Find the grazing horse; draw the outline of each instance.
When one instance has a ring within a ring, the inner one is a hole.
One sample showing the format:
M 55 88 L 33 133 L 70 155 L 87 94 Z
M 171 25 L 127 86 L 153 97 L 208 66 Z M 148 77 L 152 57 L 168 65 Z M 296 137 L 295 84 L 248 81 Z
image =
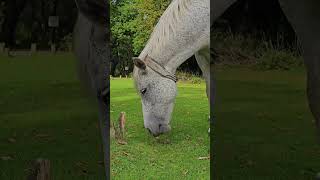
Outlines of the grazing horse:
M 195 55 L 198 64 L 203 73 L 206 82 L 207 94 L 210 98 L 210 52 L 209 48 L 210 36 L 210 0 L 173 0 L 160 18 L 149 39 L 143 50 L 137 58 L 133 58 L 135 69 L 134 67 L 133 77 L 135 81 L 136 88 L 140 95 L 142 103 L 144 120 L 144 127 L 148 129 L 150 133 L 155 136 L 170 131 L 170 125 L 169 125 L 177 91 L 175 73 L 178 67 L 185 61 L 193 55 Z
M 100 117 L 99 117 L 103 146 L 106 179 L 110 179 L 109 166 L 110 168 L 109 161 L 109 109 L 110 95 L 109 80 L 109 60 L 110 54 L 109 37 L 110 37 L 108 20 L 109 4 L 106 0 L 75 0 L 79 11 L 77 22 L 74 29 L 74 49 L 78 62 L 78 70 L 80 79 L 94 97 L 98 104 Z

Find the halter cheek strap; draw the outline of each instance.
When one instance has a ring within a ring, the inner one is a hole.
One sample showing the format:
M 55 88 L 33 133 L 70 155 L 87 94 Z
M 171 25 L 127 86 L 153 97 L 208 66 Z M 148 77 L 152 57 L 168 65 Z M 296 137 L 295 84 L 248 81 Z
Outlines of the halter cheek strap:
M 176 84 L 177 80 L 176 76 L 167 70 L 164 66 L 157 62 L 149 56 L 147 55 L 144 60 L 144 61 L 146 65 L 147 66 L 154 71 L 163 77 L 164 77 L 173 81 L 174 81 Z

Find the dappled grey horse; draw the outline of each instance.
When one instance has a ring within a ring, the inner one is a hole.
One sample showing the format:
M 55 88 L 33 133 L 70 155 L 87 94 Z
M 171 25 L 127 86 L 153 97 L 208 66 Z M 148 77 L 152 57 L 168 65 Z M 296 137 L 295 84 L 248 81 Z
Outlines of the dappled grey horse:
M 198 64 L 203 73 L 207 87 L 207 96 L 210 96 L 210 54 L 209 50 L 210 34 L 210 0 L 173 0 L 160 18 L 149 39 L 143 50 L 137 58 L 133 58 L 135 66 L 133 74 L 137 90 L 140 94 L 142 103 L 144 120 L 144 127 L 148 129 L 154 136 L 170 131 L 170 121 L 177 92 L 175 72 L 181 64 L 193 55 L 195 55 Z
M 74 29 L 74 49 L 78 62 L 78 67 L 80 78 L 83 83 L 91 93 L 94 98 L 97 102 L 99 109 L 100 117 L 99 117 L 103 146 L 106 179 L 110 179 L 109 166 L 110 168 L 109 159 L 109 106 L 110 99 L 109 96 L 109 61 L 110 53 L 109 38 L 110 34 L 109 31 L 108 16 L 109 10 L 108 5 L 109 5 L 108 1 L 102 0 L 76 0 L 76 3 L 79 10 L 77 22 Z
M 174 0 L 161 17 L 144 49 L 141 53 L 138 58 L 134 58 L 135 67 L 133 76 L 135 80 L 137 89 L 141 95 L 144 119 L 144 126 L 150 130 L 152 134 L 157 135 L 171 130 L 169 124 L 176 94 L 175 75 L 176 68 L 180 65 L 188 58 L 196 53 L 196 59 L 202 70 L 207 83 L 207 93 L 210 98 L 209 88 L 214 89 L 210 85 L 210 54 L 208 50 L 209 42 L 209 21 L 213 23 L 227 8 L 233 4 L 236 0 L 214 0 L 211 8 L 211 20 L 209 20 L 209 0 L 200 0 L 190 1 Z M 320 2 L 316 0 L 296 1 L 280 0 L 281 7 L 289 20 L 302 44 L 303 55 L 307 72 L 307 92 L 309 101 L 310 109 L 315 118 L 318 129 L 320 128 L 320 25 L 320 12 L 318 9 Z

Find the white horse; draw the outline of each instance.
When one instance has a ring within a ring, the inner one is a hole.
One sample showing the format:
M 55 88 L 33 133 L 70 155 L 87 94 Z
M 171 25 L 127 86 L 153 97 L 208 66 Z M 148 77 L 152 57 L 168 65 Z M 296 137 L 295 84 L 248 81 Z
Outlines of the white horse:
M 176 78 L 174 74 L 179 66 L 190 57 L 195 54 L 196 58 L 205 78 L 207 87 L 207 95 L 210 96 L 209 88 L 210 86 L 210 54 L 209 50 L 210 38 L 210 0 L 173 0 L 160 18 L 148 42 L 138 58 L 134 58 L 134 62 L 135 66 L 133 75 L 136 85 L 138 91 L 141 96 L 142 102 L 144 121 L 144 126 L 155 136 L 167 132 L 171 129 L 169 125 L 177 91 L 176 84 Z

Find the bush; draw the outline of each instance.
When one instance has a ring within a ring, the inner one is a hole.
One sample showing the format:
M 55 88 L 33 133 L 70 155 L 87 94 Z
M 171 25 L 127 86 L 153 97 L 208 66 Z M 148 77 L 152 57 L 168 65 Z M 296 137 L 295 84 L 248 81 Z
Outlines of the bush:
M 200 77 L 196 77 L 196 76 L 192 78 L 191 81 L 192 84 L 201 84 L 202 81 L 203 83 L 203 79 Z
M 303 63 L 301 56 L 301 51 L 298 42 L 297 45 L 290 47 L 285 46 L 284 43 L 279 40 L 279 42 L 272 42 L 263 37 L 257 37 L 252 35 L 234 34 L 230 32 L 221 32 L 217 31 L 212 34 L 213 42 L 212 47 L 214 50 L 216 56 L 214 60 L 215 64 L 224 65 L 248 65 L 252 66 L 256 69 L 261 70 L 289 70 L 296 67 L 301 66 Z
M 72 51 L 72 43 L 73 45 L 72 33 L 69 34 L 64 37 L 63 38 L 59 43 L 59 49 L 63 51 Z
M 190 73 L 182 72 L 178 72 L 177 71 L 176 76 L 178 79 L 178 81 L 181 81 L 190 82 L 194 84 L 199 84 L 204 80 L 201 76 Z
M 273 50 L 269 50 L 265 52 L 257 59 L 257 63 L 255 67 L 260 70 L 289 70 L 296 67 L 301 66 L 303 63 L 301 58 L 294 56 L 294 54 L 290 52 L 286 51 Z
M 254 64 L 255 64 L 257 55 L 259 52 L 264 51 L 264 48 L 262 42 L 252 37 L 239 34 L 238 34 L 215 32 L 212 36 L 213 42 L 214 42 L 211 46 L 215 51 L 217 56 L 214 60 L 215 64 L 228 65 Z

